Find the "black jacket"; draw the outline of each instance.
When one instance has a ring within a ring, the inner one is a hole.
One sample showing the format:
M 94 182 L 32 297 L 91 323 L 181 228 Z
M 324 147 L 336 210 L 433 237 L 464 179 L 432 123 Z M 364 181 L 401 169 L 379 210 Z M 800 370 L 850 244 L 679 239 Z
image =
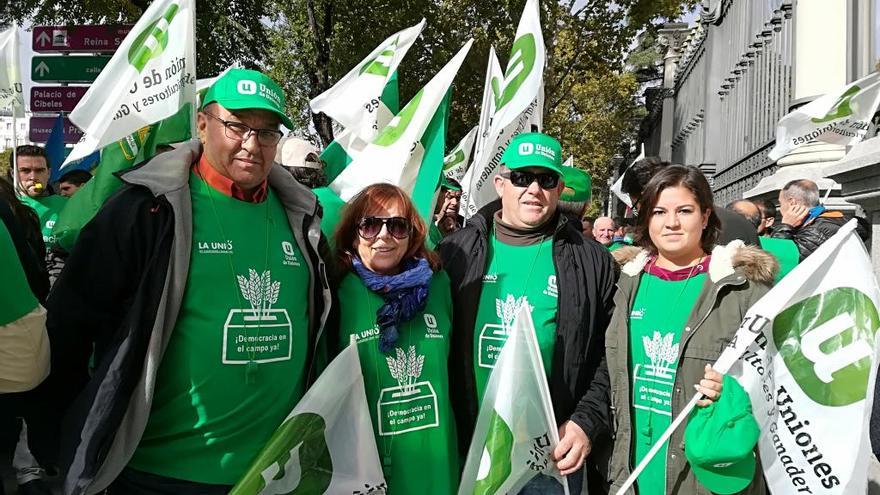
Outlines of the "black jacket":
M 82 231 L 61 276 L 49 296 L 47 327 L 52 348 L 64 351 L 52 353 L 50 377 L 35 392 L 34 399 L 45 406 L 47 428 L 29 429 L 29 435 L 39 436 L 41 448 L 34 452 L 41 460 L 57 461 L 66 472 L 64 493 L 91 494 L 101 492 L 127 464 L 142 435 L 150 411 L 153 394 L 152 382 L 175 324 L 188 277 L 193 222 L 188 181 L 190 165 L 202 154 L 197 142 L 190 142 L 174 151 L 162 154 L 120 176 L 126 184 L 112 196 Z M 322 256 L 326 243 L 320 235 L 317 200 L 277 165 L 270 171 L 268 182 L 284 206 L 292 230 L 311 271 L 309 305 L 309 348 L 306 354 L 306 369 L 313 372 L 321 350 L 317 348 L 329 303 L 329 292 Z M 90 377 L 87 365 L 93 348 L 95 369 Z M 55 443 L 61 443 L 57 452 L 50 448 Z
M 799 227 L 794 227 L 784 223 L 780 223 L 772 228 L 771 237 L 792 240 L 798 248 L 799 254 L 799 261 L 802 261 L 811 254 L 822 244 L 835 234 L 848 221 L 840 211 L 829 211 L 824 213 L 807 225 Z
M 570 419 L 583 429 L 594 445 L 609 433 L 609 380 L 605 358 L 604 335 L 612 314 L 616 279 L 613 259 L 605 248 L 593 240 L 585 239 L 578 226 L 557 214 L 552 221 L 557 222 L 553 243 L 553 257 L 558 283 L 557 335 L 549 387 L 557 424 L 561 424 Z M 446 237 L 437 248 L 450 278 L 454 308 L 450 371 L 450 389 L 459 439 L 459 448 L 465 455 L 469 447 L 478 410 L 475 379 L 473 371 L 473 335 L 482 287 L 482 279 L 487 267 L 487 244 L 494 213 L 500 208 L 500 200 L 484 208 L 469 220 L 465 228 Z

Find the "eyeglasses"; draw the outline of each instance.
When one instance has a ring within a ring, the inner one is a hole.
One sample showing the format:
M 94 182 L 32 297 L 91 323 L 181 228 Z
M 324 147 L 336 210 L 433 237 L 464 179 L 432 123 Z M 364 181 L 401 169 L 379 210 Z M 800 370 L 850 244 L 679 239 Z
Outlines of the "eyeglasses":
M 273 146 L 278 144 L 283 135 L 282 131 L 271 129 L 257 129 L 240 122 L 228 121 L 220 118 L 208 112 L 203 113 L 219 121 L 224 125 L 226 137 L 232 139 L 239 141 L 244 141 L 248 139 L 252 133 L 256 134 L 258 142 L 261 146 Z
M 358 225 L 358 232 L 359 236 L 366 240 L 371 240 L 376 238 L 381 233 L 383 226 L 387 226 L 387 230 L 390 235 L 397 239 L 404 239 L 410 236 L 412 229 L 412 224 L 408 219 L 401 217 L 364 217 Z
M 540 173 L 535 173 L 516 170 L 511 171 L 500 174 L 503 178 L 510 180 L 513 185 L 517 187 L 529 187 L 531 183 L 537 181 L 539 186 L 543 189 L 552 189 L 558 186 L 560 176 L 552 172 Z

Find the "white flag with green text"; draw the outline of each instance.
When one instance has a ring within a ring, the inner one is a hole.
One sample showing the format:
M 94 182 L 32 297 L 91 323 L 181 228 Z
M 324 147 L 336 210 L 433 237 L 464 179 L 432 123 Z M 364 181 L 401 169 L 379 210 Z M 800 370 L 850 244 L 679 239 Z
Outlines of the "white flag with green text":
M 880 293 L 869 256 L 857 232 L 854 218 L 801 263 L 749 309 L 734 338 L 713 366 L 723 374 L 734 362 L 730 372 L 749 394 L 754 415 L 762 432 L 758 445 L 764 477 L 772 494 L 807 493 L 837 495 L 866 493 L 869 459 L 872 455 L 869 437 L 871 415 L 880 349 Z
M 552 450 L 560 443 L 542 359 L 535 335 L 535 330 L 528 302 L 524 300 L 521 304 L 502 350 L 488 380 L 480 408 L 457 495 L 474 495 L 515 494 L 537 474 L 555 477 L 563 485 L 565 494 L 569 494 L 566 479 L 560 475 L 551 458 Z
M 147 9 L 70 115 L 70 120 L 85 133 L 65 160 L 65 164 L 80 159 L 105 146 L 121 139 L 144 127 L 174 115 L 187 104 L 194 107 L 196 100 L 195 54 L 195 0 L 155 0 Z
M 12 109 L 17 116 L 23 116 L 23 94 L 20 68 L 18 40 L 18 29 L 15 25 L 0 33 L 0 109 Z
M 775 147 L 767 154 L 771 160 L 776 161 L 793 150 L 814 140 L 834 144 L 851 145 L 863 140 L 871 126 L 871 121 L 880 104 L 880 72 L 873 72 L 865 77 L 847 85 L 837 91 L 826 94 L 784 116 L 777 125 Z
M 503 79 L 492 78 L 492 90 L 494 97 L 494 111 L 491 118 L 491 126 L 485 143 L 477 152 L 468 181 L 464 188 L 462 200 L 466 217 L 472 216 L 479 208 L 498 198 L 493 183 L 502 155 L 508 144 L 518 133 L 542 129 L 543 103 L 543 72 L 545 64 L 545 48 L 540 23 L 540 12 L 538 0 L 527 0 L 517 31 Z
M 460 50 L 410 101 L 354 160 L 339 175 L 329 186 L 343 201 L 347 201 L 369 184 L 383 182 L 397 185 L 411 194 L 415 186 L 424 151 L 421 141 L 424 134 L 451 85 L 473 42 L 469 40 Z
M 316 113 L 324 113 L 362 140 L 368 142 L 378 133 L 381 127 L 379 123 L 391 119 L 391 113 L 381 100 L 383 91 L 402 60 L 424 28 L 426 22 L 423 18 L 420 23 L 395 33 L 386 39 L 332 87 L 310 101 L 311 110 Z
M 329 494 L 376 495 L 385 494 L 385 482 L 379 459 L 367 403 L 362 373 L 356 345 L 349 345 L 329 365 L 275 432 L 243 477 L 231 491 L 230 495 Z
M 444 158 L 443 171 L 446 177 L 454 180 L 460 183 L 468 168 L 479 127 L 475 125 L 462 139 Z

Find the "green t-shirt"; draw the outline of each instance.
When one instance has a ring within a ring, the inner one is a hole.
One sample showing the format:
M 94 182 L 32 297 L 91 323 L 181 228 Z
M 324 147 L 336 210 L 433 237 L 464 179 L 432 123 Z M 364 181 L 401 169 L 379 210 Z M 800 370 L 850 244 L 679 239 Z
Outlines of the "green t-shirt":
M 794 241 L 787 239 L 782 239 L 759 236 L 758 238 L 762 249 L 768 252 L 777 258 L 780 268 L 774 283 L 778 282 L 796 267 L 799 262 L 799 251 Z
M 0 326 L 6 325 L 17 320 L 26 315 L 37 307 L 38 302 L 31 290 L 10 234 L 4 223 L 0 221 L 0 276 L 2 276 L 2 283 L 0 283 Z
M 632 390 L 632 418 L 633 466 L 637 465 L 671 423 L 673 389 L 678 364 L 680 336 L 705 281 L 706 273 L 701 273 L 680 281 L 668 281 L 646 273 L 642 276 L 630 316 L 630 367 Z M 640 474 L 638 486 L 640 495 L 662 495 L 666 493 L 666 444 Z
M 474 370 L 479 403 L 481 401 L 491 372 L 507 339 L 507 335 L 522 304 L 527 301 L 530 307 L 538 342 L 546 374 L 549 378 L 556 341 L 556 318 L 558 293 L 556 273 L 552 252 L 552 238 L 527 246 L 511 246 L 497 240 L 493 232 L 489 237 L 488 257 L 489 261 L 483 280 L 474 333 Z
M 383 303 L 381 297 L 369 290 L 355 273 L 343 278 L 338 292 L 341 316 L 339 337 L 341 345 L 347 345 L 353 335 L 357 340 L 367 399 L 389 495 L 448 495 L 456 492 L 458 479 L 458 460 L 455 424 L 449 397 L 448 362 L 451 330 L 452 306 L 449 278 L 444 272 L 438 272 L 432 277 L 426 309 L 401 326 L 396 348 L 387 354 L 380 352 L 378 344 L 379 330 L 375 323 L 377 310 Z
M 177 321 L 157 374 L 152 408 L 144 434 L 130 464 L 134 469 L 174 478 L 212 484 L 233 484 L 239 480 L 261 448 L 303 395 L 308 350 L 308 267 L 291 231 L 284 208 L 271 190 L 263 203 L 240 202 L 213 189 L 193 173 L 190 177 L 193 218 L 193 233 L 189 275 Z
M 55 244 L 55 238 L 52 231 L 57 220 L 60 212 L 66 204 L 68 198 L 58 195 L 50 195 L 34 198 L 24 195 L 19 199 L 36 211 L 39 218 L 40 226 L 44 242 L 48 248 Z

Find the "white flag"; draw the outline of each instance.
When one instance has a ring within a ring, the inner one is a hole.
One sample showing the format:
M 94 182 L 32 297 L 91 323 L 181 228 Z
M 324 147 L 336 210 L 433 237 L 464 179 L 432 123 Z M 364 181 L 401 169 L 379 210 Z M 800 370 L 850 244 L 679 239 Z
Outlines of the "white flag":
M 543 72 L 545 64 L 545 50 L 540 23 L 540 13 L 538 0 L 528 0 L 526 4 L 518 27 L 503 81 L 493 78 L 492 83 L 495 107 L 488 137 L 484 145 L 477 153 L 468 182 L 463 193 L 462 202 L 466 210 L 466 217 L 472 216 L 478 209 L 497 198 L 493 183 L 502 155 L 508 144 L 518 133 L 531 131 L 533 126 L 540 131 L 542 127 L 543 103 Z
M 493 118 L 495 111 L 495 92 L 493 92 L 493 84 L 498 85 L 505 77 L 493 45 L 491 45 L 488 60 L 479 120 L 479 133 L 477 139 L 477 146 L 476 150 L 482 150 L 485 146 L 486 141 L 489 139 Z
M 458 495 L 469 495 L 479 493 L 485 495 L 516 493 L 539 472 L 557 478 L 568 495 L 567 484 L 550 457 L 559 440 L 545 372 L 528 303 L 524 302 L 520 307 L 512 328 L 487 383 L 462 476 Z
M 482 155 L 490 134 L 492 123 L 492 118 L 495 111 L 495 94 L 493 90 L 493 81 L 496 85 L 503 80 L 504 75 L 493 46 L 490 48 L 484 84 L 484 88 L 478 127 L 478 132 L 471 162 L 476 163 Z M 469 190 L 473 181 L 474 166 L 469 166 L 460 181 L 463 190 L 459 213 L 464 217 L 468 216 L 467 202 L 470 196 Z
M 641 152 L 627 168 L 620 175 L 613 185 L 611 186 L 610 191 L 616 196 L 631 209 L 633 207 L 632 200 L 630 196 L 622 191 L 622 181 L 624 176 L 635 163 L 645 158 L 644 144 L 641 144 Z
M 0 33 L 0 108 L 11 108 L 16 116 L 23 116 L 23 93 L 20 68 L 17 27 L 13 26 Z
M 845 86 L 837 91 L 826 94 L 786 115 L 779 121 L 776 131 L 776 144 L 767 156 L 775 161 L 795 149 L 814 140 L 835 144 L 851 145 L 863 140 L 870 126 L 872 118 L 880 104 L 880 72 L 873 72 L 867 76 Z
M 425 26 L 426 22 L 423 18 L 420 23 L 392 35 L 385 40 L 364 59 L 332 87 L 310 101 L 311 110 L 316 113 L 324 113 L 364 141 L 369 142 L 379 131 L 381 122 L 391 119 L 391 114 L 380 98 L 385 87 L 402 60 Z
M 807 486 L 812 493 L 849 494 L 866 493 L 868 461 L 870 455 L 869 425 L 878 361 L 878 341 L 880 294 L 869 257 L 856 231 L 856 220 L 851 220 L 750 309 L 737 334 L 735 348 L 729 348 L 718 361 L 720 365 L 728 352 L 742 357 L 731 370 L 750 395 L 754 414 L 763 433 L 759 441 L 759 450 L 765 478 L 772 493 L 794 493 Z
M 443 171 L 446 177 L 461 183 L 463 177 L 468 169 L 476 137 L 479 130 L 479 126 L 474 126 L 450 152 L 444 159 Z
M 231 491 L 229 495 L 275 495 L 292 493 L 327 494 L 385 494 L 385 481 L 382 472 L 369 413 L 358 353 L 356 345 L 349 345 L 330 364 L 276 431 L 244 476 Z
M 85 133 L 66 159 L 65 165 L 81 158 L 144 127 L 174 115 L 186 104 L 194 105 L 196 100 L 195 55 L 195 13 L 194 0 L 155 0 L 147 9 L 70 115 L 70 120 Z
M 329 186 L 343 201 L 347 201 L 369 184 L 384 182 L 397 185 L 409 193 L 412 193 L 424 152 L 424 148 L 420 141 L 428 126 L 449 88 L 472 44 L 473 40 L 469 40 L 460 50 L 412 99 L 348 166 L 343 171 Z

